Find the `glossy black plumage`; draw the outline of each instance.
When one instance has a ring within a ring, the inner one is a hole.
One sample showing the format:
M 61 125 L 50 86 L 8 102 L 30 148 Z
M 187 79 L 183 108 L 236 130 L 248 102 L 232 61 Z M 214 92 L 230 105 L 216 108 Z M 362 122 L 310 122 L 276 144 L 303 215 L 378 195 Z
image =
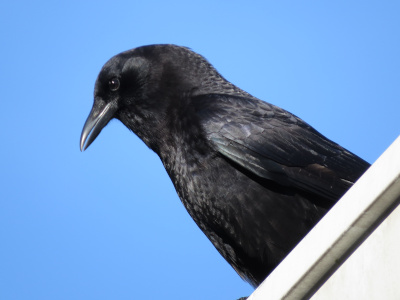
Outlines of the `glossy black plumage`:
M 221 254 L 241 276 L 255 286 L 259 285 L 265 278 L 326 212 L 352 185 L 370 165 L 366 162 L 323 136 L 299 118 L 280 108 L 260 100 L 241 90 L 224 79 L 203 57 L 186 48 L 172 45 L 150 45 L 124 52 L 110 59 L 101 70 L 95 85 L 95 99 L 93 107 L 82 132 L 80 149 L 86 149 L 110 120 L 115 117 L 135 133 L 153 150 L 158 154 L 168 173 L 182 202 L 191 216 Z

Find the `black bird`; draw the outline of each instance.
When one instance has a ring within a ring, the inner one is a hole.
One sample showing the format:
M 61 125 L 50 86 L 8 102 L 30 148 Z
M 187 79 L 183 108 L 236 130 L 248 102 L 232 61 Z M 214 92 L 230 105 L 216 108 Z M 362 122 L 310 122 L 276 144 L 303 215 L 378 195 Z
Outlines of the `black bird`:
M 320 219 L 369 167 L 368 163 L 325 137 L 296 116 L 278 107 L 255 98 L 223 78 L 205 58 L 187 48 L 173 45 L 151 45 L 137 48 L 116 55 L 103 66 L 95 84 L 94 103 L 81 135 L 80 148 L 84 150 L 89 146 L 112 118 L 116 118 L 143 140 L 148 147 L 157 153 L 169 175 L 182 202 L 190 215 L 220 253 L 242 278 L 257 287 Z

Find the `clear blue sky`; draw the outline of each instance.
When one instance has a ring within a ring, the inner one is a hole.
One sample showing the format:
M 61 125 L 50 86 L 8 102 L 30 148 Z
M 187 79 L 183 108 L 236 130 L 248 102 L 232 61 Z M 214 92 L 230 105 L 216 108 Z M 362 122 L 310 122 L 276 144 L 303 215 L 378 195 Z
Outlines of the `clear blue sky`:
M 92 104 L 94 82 L 101 67 L 110 57 L 122 51 L 145 44 L 170 43 L 187 46 L 205 56 L 227 79 L 257 97 L 282 107 L 301 117 L 325 135 L 370 162 L 374 162 L 399 134 L 400 88 L 400 1 L 140 1 L 73 1 L 2 1 L 0 5 L 0 85 L 1 89 L 0 132 L 2 146 L 0 150 L 0 299 L 233 299 L 250 294 L 253 288 L 243 282 L 217 252 L 184 210 L 158 157 L 118 121 L 111 122 L 85 153 L 79 152 L 79 136 Z

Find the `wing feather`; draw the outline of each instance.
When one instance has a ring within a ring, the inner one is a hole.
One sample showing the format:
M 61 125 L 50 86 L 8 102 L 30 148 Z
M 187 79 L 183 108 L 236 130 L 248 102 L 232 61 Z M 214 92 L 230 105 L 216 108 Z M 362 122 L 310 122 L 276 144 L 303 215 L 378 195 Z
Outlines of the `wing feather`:
M 325 137 L 299 118 L 280 108 L 254 98 L 247 98 L 222 95 L 209 95 L 197 98 L 202 104 L 197 113 L 208 140 L 211 144 L 221 155 L 256 175 L 262 178 L 274 181 L 284 186 L 290 186 L 335 201 L 354 183 L 370 165 L 365 161 Z

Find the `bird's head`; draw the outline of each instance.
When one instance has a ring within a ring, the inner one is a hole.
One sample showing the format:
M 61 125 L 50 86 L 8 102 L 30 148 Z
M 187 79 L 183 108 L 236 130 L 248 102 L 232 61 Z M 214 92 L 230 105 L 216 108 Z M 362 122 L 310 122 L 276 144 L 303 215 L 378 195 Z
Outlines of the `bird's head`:
M 109 121 L 114 118 L 118 119 L 127 127 L 134 132 L 153 150 L 158 147 L 154 144 L 159 142 L 167 127 L 178 117 L 175 113 L 178 109 L 185 106 L 191 97 L 209 94 L 231 94 L 245 96 L 250 96 L 223 78 L 205 58 L 185 47 L 165 44 L 144 46 L 123 52 L 111 58 L 102 68 L 95 83 L 94 104 L 82 131 L 80 142 L 81 151 L 86 149 L 96 138 Z
M 80 141 L 80 151 L 86 150 L 112 118 L 116 118 L 133 131 L 150 147 L 152 140 L 156 140 L 155 135 L 163 131 L 166 119 L 171 118 L 168 107 L 182 105 L 183 100 L 195 95 L 203 94 L 230 84 L 220 76 L 218 72 L 200 55 L 186 48 L 173 45 L 151 45 L 137 48 L 121 53 L 111 58 L 102 68 L 95 83 L 94 104 L 83 128 Z

